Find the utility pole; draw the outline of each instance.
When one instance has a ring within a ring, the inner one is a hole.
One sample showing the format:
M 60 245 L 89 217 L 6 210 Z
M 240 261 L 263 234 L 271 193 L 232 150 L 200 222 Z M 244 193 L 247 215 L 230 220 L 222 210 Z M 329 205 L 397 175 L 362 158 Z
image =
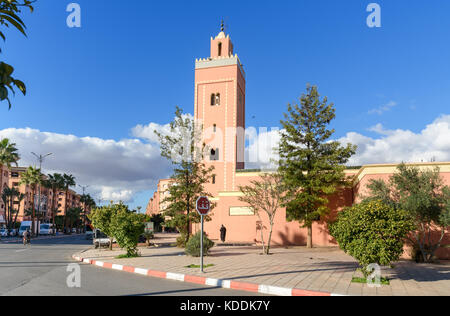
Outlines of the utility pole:
M 86 197 L 85 192 L 89 185 L 85 186 L 83 186 L 79 185 L 80 189 L 81 187 L 83 191 L 83 224 L 83 233 L 86 233 Z
M 49 153 L 45 155 L 40 154 L 40 155 L 35 154 L 37 153 L 31 152 L 31 154 L 35 156 L 37 159 L 39 163 L 39 170 L 41 173 L 42 175 L 42 164 L 45 158 L 53 154 L 51 153 Z M 38 214 L 40 214 L 41 206 L 41 185 L 39 182 L 38 204 Z M 37 231 L 37 235 L 39 235 L 39 228 L 37 228 L 36 231 Z M 34 227 L 36 223 L 32 223 L 32 227 Z M 34 231 L 31 233 L 34 234 Z M 35 198 L 33 195 L 33 199 Z M 34 200 L 33 203 L 34 205 Z

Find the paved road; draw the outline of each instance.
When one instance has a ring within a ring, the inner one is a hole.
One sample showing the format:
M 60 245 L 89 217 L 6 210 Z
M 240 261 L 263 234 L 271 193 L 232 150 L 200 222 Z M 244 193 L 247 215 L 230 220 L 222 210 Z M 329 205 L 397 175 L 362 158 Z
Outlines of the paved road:
M 71 272 L 67 272 L 67 266 L 74 262 L 71 258 L 72 254 L 89 247 L 90 242 L 80 237 L 66 237 L 47 240 L 34 241 L 32 245 L 24 247 L 20 244 L 10 244 L 0 243 L 0 295 L 71 295 L 75 296 L 96 295 L 118 296 L 125 295 L 146 295 L 219 296 L 242 296 L 255 295 L 255 293 L 208 287 L 199 285 L 142 276 L 81 264 L 81 288 L 68 288 L 66 280 Z

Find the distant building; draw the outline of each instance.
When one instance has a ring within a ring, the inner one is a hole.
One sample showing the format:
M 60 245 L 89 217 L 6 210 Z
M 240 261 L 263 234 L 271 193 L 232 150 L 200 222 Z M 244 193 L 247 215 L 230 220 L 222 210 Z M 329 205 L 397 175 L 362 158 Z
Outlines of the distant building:
M 66 206 L 65 200 L 66 198 L 65 191 L 58 191 L 54 197 L 52 190 L 41 186 L 41 192 L 40 197 L 41 206 L 39 209 L 39 187 L 36 188 L 34 196 L 32 188 L 28 185 L 20 184 L 22 173 L 26 172 L 27 168 L 23 167 L 13 167 L 9 170 L 3 169 L 3 178 L 0 178 L 2 185 L 1 190 L 5 187 L 16 188 L 21 193 L 25 195 L 25 198 L 20 202 L 16 199 L 13 204 L 14 209 L 19 209 L 18 221 L 31 220 L 31 216 L 25 215 L 27 210 L 31 210 L 33 207 L 33 198 L 36 212 L 40 210 L 45 221 L 49 221 L 53 218 L 52 209 L 54 199 L 57 210 L 56 216 L 61 216 L 66 214 L 67 209 L 74 207 L 82 207 L 82 203 L 80 202 L 81 196 L 72 190 L 69 190 L 67 200 L 68 202 Z M 4 214 L 5 210 L 2 200 L 0 204 L 0 214 Z

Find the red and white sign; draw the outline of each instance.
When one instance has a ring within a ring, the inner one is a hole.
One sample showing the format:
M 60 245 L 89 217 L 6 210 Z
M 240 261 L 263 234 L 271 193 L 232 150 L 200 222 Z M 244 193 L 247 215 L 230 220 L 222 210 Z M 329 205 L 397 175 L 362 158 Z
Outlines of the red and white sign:
M 210 202 L 208 198 L 206 197 L 199 197 L 196 202 L 196 209 L 200 216 L 201 215 L 208 215 L 210 211 Z

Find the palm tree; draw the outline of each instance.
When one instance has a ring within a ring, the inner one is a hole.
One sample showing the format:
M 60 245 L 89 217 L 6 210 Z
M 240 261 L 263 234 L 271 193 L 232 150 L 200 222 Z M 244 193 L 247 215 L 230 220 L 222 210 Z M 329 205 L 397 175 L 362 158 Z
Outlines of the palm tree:
M 18 167 L 18 162 L 20 159 L 17 148 L 15 143 L 12 143 L 6 138 L 0 140 L 0 172 L 2 172 L 1 169 L 2 165 L 5 165 L 9 171 L 11 169 L 11 165 L 14 164 Z M 8 206 L 5 202 L 5 221 L 8 221 L 7 217 L 7 210 Z M 1 183 L 0 186 L 1 188 Z M 3 191 L 2 194 L 4 193 Z M 11 213 L 11 208 L 10 211 Z
M 5 207 L 5 220 L 7 228 L 9 231 L 11 229 L 12 217 L 12 210 L 13 202 L 15 197 L 18 193 L 18 191 L 13 188 L 5 187 L 2 192 L 1 194 L 1 198 Z
M 42 182 L 42 177 L 41 170 L 37 168 L 33 167 L 30 166 L 23 174 L 22 172 L 20 184 L 22 185 L 23 184 L 31 187 L 32 191 L 32 206 L 33 204 L 32 211 L 32 235 L 34 235 L 35 231 L 35 215 L 36 217 L 35 210 L 35 197 L 38 184 L 39 186 Z
M 0 140 L 0 165 L 6 165 L 8 169 L 10 169 L 12 164 L 16 165 L 17 166 L 20 159 L 20 157 L 18 153 L 18 149 L 15 146 L 17 145 L 14 143 L 12 143 L 6 138 Z
M 65 183 L 63 175 L 62 175 L 58 173 L 53 173 L 55 174 L 50 174 L 47 176 L 47 180 L 44 181 L 44 186 L 47 188 L 52 190 L 52 196 L 53 196 L 51 208 L 52 212 L 52 219 L 53 227 L 55 227 L 55 222 L 57 207 L 54 206 L 57 202 L 57 192 L 64 189 L 65 187 Z M 55 234 L 55 228 L 52 233 Z
M 86 228 L 87 217 L 88 209 L 90 214 L 91 209 L 96 207 L 96 203 L 94 199 L 92 198 L 90 194 L 83 194 L 81 197 L 80 202 L 82 202 L 84 207 L 83 214 L 83 222 L 84 228 L 83 227 L 84 232 Z
M 18 196 L 17 194 L 18 207 L 16 211 L 15 209 L 15 216 L 12 227 L 15 228 L 16 222 L 17 224 L 17 219 L 20 212 L 20 208 L 21 202 L 25 199 L 26 195 L 19 192 Z
M 65 230 L 66 226 L 66 217 L 68 209 L 68 194 L 70 187 L 74 187 L 76 185 L 75 178 L 73 175 L 65 174 L 64 173 L 63 178 L 65 194 L 65 207 L 64 212 L 65 210 L 64 216 L 63 231 Z
M 1 197 L 4 203 L 5 207 L 5 219 L 8 231 L 9 232 L 14 229 L 17 222 L 17 220 L 20 210 L 20 205 L 22 201 L 25 197 L 25 195 L 21 193 L 15 188 L 5 187 L 2 193 Z M 18 205 L 17 211 L 14 208 L 14 201 L 17 197 Z

